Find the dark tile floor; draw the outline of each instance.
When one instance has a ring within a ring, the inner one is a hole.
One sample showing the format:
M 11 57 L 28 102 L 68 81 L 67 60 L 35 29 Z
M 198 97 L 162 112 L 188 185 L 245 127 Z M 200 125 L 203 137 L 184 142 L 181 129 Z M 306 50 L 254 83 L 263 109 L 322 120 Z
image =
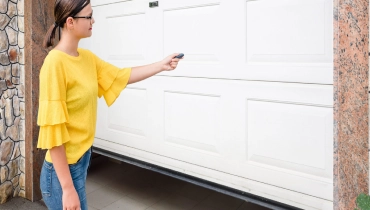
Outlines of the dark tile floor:
M 45 210 L 47 209 L 45 205 L 44 205 L 42 201 L 32 202 L 20 197 L 15 197 L 17 198 L 13 198 L 9 201 L 7 203 L 3 204 L 0 205 L 0 210 Z
M 232 197 L 182 181 L 161 174 L 128 164 L 121 162 L 113 161 L 106 157 L 102 156 L 98 156 L 93 159 L 91 167 L 89 171 L 86 186 L 87 197 L 89 210 L 114 210 L 118 209 L 129 210 L 268 210 L 266 208 Z M 41 201 L 35 202 L 31 202 L 21 198 L 13 198 L 7 203 L 0 205 L 0 210 L 47 210 Z

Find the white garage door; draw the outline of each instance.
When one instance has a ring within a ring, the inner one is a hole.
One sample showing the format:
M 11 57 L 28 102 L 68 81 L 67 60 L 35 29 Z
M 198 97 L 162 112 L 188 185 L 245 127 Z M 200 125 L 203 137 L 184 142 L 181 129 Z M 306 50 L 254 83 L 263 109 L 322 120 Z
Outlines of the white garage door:
M 104 101 L 100 99 L 95 146 L 238 189 L 305 209 L 332 209 L 333 191 L 333 91 L 332 0 L 326 0 L 170 0 L 159 0 L 159 7 L 150 8 L 147 0 L 118 1 L 110 0 L 92 0 L 95 21 L 93 37 L 82 41 L 81 47 L 90 49 L 104 60 L 122 67 L 142 65 L 157 61 L 174 52 L 182 52 L 186 55 L 176 71 L 162 73 L 142 82 L 128 86 L 113 106 L 108 109 Z

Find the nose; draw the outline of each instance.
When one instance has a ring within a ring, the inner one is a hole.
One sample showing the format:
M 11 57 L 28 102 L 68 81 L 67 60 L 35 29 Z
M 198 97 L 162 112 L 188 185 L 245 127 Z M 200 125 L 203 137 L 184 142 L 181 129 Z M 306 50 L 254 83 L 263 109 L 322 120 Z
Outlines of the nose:
M 95 20 L 93 16 L 91 19 L 91 24 L 94 24 L 95 22 Z

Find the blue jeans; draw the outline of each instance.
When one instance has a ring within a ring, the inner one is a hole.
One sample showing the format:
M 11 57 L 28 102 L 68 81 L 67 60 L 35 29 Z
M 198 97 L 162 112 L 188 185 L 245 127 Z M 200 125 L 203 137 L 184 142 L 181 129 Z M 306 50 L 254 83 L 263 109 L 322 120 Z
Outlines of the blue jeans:
M 43 199 L 45 203 L 49 210 L 63 210 L 62 197 L 63 192 L 58 178 L 55 170 L 53 164 L 44 160 L 44 162 L 41 170 L 40 181 L 40 186 Z M 91 152 L 90 148 L 79 160 L 76 164 L 69 164 L 69 167 L 74 186 L 76 190 L 80 200 L 81 210 L 88 210 L 85 187 L 86 180 L 87 174 L 87 170 L 90 164 Z

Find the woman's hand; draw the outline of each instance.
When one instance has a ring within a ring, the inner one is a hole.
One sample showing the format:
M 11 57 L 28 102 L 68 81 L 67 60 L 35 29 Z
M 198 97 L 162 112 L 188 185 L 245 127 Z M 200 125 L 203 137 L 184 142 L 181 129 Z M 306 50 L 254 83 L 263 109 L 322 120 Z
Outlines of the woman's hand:
M 178 62 L 184 58 L 179 59 L 174 57 L 180 54 L 179 53 L 175 53 L 173 54 L 172 54 L 168 56 L 164 59 L 161 61 L 162 65 L 162 70 L 167 71 L 173 70 L 177 68 Z
M 76 190 L 73 186 L 68 188 L 67 189 L 63 189 L 62 204 L 63 202 L 63 210 L 81 210 L 79 197 Z
M 174 57 L 180 54 L 179 53 L 175 53 L 171 55 L 170 55 L 161 61 L 159 61 L 155 63 L 143 66 L 139 66 L 133 67 L 132 68 L 131 74 L 129 79 L 128 84 L 131 84 L 148 78 L 154 75 L 163 71 L 165 71 L 174 70 L 177 66 L 180 59 Z

